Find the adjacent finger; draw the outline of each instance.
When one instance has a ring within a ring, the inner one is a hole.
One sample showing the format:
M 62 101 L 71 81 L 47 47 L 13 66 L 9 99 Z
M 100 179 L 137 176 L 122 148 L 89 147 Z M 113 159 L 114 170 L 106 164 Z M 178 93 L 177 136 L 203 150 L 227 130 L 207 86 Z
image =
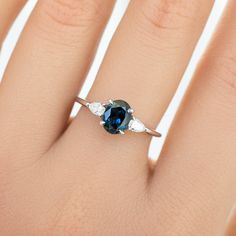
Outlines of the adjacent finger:
M 4 146 L 9 148 L 14 146 L 16 150 L 32 153 L 33 148 L 34 153 L 43 152 L 51 146 L 53 141 L 57 138 L 66 126 L 71 107 L 89 66 L 101 34 L 112 9 L 114 1 L 79 0 L 61 1 L 51 0 L 49 1 L 39 1 L 27 24 L 9 64 L 3 79 L 0 90 L 0 127 L 1 131 L 0 138 L 4 142 Z
M 235 124 L 236 116 L 236 89 L 235 85 L 236 77 L 236 49 L 235 45 L 236 37 L 236 2 L 231 0 L 223 19 L 219 25 L 218 30 L 196 73 L 193 83 L 188 93 L 173 127 L 171 131 L 157 168 L 156 175 L 152 184 L 152 190 L 153 196 L 157 199 L 156 204 L 159 213 L 161 217 L 166 216 L 168 211 L 172 213 L 164 225 L 172 230 L 170 222 L 175 221 L 175 225 L 181 225 L 175 235 L 223 235 L 226 225 L 226 221 L 236 198 L 236 160 L 235 156 L 236 150 L 236 128 Z M 169 199 L 166 203 L 158 200 L 161 192 L 163 198 Z
M 6 34 L 10 27 L 12 23 L 23 6 L 26 2 L 26 0 L 10 0 L 6 1 L 4 0 L 0 0 L 0 45 L 1 45 L 6 35 Z

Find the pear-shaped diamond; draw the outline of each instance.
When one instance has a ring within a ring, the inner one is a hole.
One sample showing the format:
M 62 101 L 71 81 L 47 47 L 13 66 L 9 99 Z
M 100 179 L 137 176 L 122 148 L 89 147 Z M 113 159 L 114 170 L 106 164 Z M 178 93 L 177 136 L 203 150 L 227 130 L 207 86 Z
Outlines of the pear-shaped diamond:
M 90 103 L 88 106 L 89 109 L 94 115 L 101 116 L 104 114 L 105 110 L 105 108 L 101 103 L 97 102 L 92 102 L 94 103 Z
M 134 132 L 144 132 L 146 129 L 145 125 L 139 120 L 135 118 L 133 118 L 129 123 L 129 129 Z

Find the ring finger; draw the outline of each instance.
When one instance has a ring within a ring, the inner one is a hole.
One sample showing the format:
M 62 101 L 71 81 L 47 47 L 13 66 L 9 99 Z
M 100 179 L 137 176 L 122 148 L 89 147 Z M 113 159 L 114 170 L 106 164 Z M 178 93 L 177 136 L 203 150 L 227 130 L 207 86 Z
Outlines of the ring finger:
M 187 65 L 197 41 L 202 31 L 214 1 L 180 0 L 182 1 L 163 0 L 159 1 L 151 0 L 145 1 L 135 0 L 131 2 L 126 14 L 112 41 L 94 86 L 89 96 L 90 101 L 105 100 L 112 98 L 120 98 L 128 101 L 136 109 L 135 114 L 146 123 L 149 122 L 149 125 L 155 126 L 157 121 L 161 118 L 175 91 Z M 88 144 L 96 137 L 100 136 L 99 146 L 108 146 L 112 149 L 103 153 L 105 159 L 112 151 L 114 158 L 118 155 L 127 155 L 128 151 L 134 158 L 129 160 L 137 163 L 137 154 L 143 157 L 146 153 L 146 149 L 149 139 L 141 135 L 138 137 L 134 135 L 124 142 L 120 137 L 112 137 L 104 133 L 104 131 L 91 125 L 91 117 L 87 118 L 90 114 L 85 111 L 80 114 L 71 125 L 64 140 L 68 143 L 69 150 L 78 150 L 76 142 L 70 142 L 85 134 L 89 139 L 85 139 L 81 148 L 87 154 L 88 147 L 84 142 Z M 116 154 L 113 149 L 115 145 L 121 145 Z

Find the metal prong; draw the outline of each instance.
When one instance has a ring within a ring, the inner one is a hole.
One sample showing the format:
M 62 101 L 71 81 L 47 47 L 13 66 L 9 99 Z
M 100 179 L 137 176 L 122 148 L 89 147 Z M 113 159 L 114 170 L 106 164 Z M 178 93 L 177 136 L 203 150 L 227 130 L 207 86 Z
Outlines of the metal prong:
M 132 108 L 129 108 L 128 111 L 128 113 L 132 114 L 134 111 Z
M 120 129 L 119 133 L 123 135 L 125 134 L 123 130 L 122 132 Z
M 110 99 L 109 102 L 111 104 L 113 104 L 113 100 Z
M 100 125 L 102 126 L 106 123 L 104 121 L 100 121 Z

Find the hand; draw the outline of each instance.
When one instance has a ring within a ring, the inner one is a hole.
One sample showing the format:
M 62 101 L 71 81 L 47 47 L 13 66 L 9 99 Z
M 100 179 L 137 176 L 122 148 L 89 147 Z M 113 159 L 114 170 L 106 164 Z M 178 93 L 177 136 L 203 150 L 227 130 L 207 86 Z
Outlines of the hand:
M 13 54 L 0 87 L 0 235 L 9 236 L 55 235 L 108 236 L 142 236 L 146 235 L 171 236 L 216 236 L 224 233 L 227 218 L 235 200 L 236 192 L 236 122 L 236 1 L 230 0 L 217 31 L 194 76 L 193 81 L 170 132 L 156 169 L 151 175 L 147 166 L 146 154 L 150 139 L 147 135 L 128 134 L 124 136 L 107 134 L 97 123 L 97 119 L 84 108 L 68 126 L 68 118 L 76 96 L 80 89 L 96 49 L 97 44 L 115 1 L 107 0 L 41 0 L 37 4 L 24 30 Z M 137 116 L 155 126 L 165 111 L 178 85 L 205 24 L 213 4 L 214 0 L 149 0 L 145 1 L 133 0 L 113 39 L 89 97 L 90 100 L 101 101 L 111 98 L 122 98 L 130 102 L 135 109 Z M 5 18 L 0 21 L 1 35 L 2 40 L 11 21 L 24 1 L 1 1 L 1 11 L 5 12 Z

